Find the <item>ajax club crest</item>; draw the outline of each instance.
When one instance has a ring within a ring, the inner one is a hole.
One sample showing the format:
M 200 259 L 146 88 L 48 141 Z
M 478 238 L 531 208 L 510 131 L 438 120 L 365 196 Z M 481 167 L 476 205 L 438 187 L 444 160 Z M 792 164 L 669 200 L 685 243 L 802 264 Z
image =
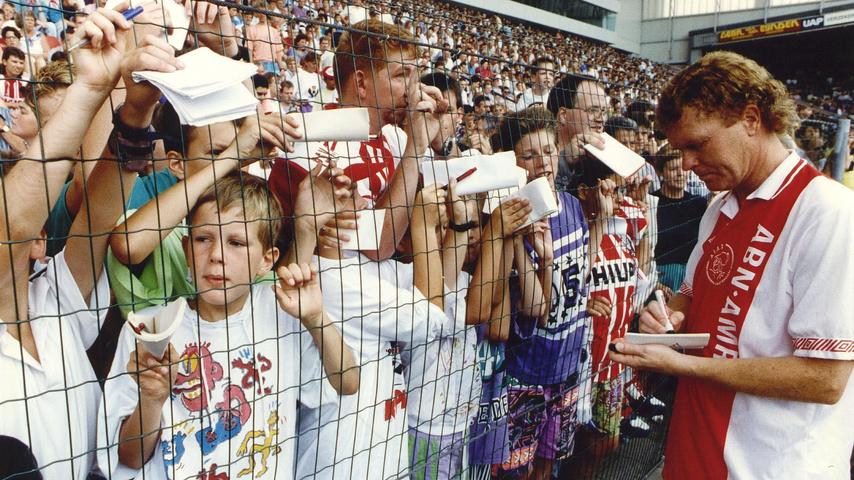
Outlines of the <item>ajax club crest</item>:
M 720 285 L 728 279 L 732 270 L 734 263 L 734 253 L 732 247 L 728 244 L 724 243 L 716 246 L 709 256 L 705 269 L 708 280 L 715 285 Z

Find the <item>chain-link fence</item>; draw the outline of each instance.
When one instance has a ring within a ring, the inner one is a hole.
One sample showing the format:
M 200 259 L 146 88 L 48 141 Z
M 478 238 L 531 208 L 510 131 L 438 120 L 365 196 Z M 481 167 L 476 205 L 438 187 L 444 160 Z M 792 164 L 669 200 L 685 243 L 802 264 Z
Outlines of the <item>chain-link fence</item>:
M 653 109 L 671 69 L 593 42 L 438 1 L 350 3 L 306 0 L 251 3 L 157 1 L 87 5 L 66 1 L 4 4 L 3 190 L 0 259 L 0 368 L 5 382 L 0 394 L 0 478 L 578 478 L 643 478 L 660 462 L 673 389 L 670 379 L 629 370 L 609 359 L 609 345 L 636 327 L 637 314 L 659 289 L 668 298 L 679 289 L 710 193 L 696 176 L 682 171 L 680 156 L 655 129 Z M 606 164 L 590 153 L 603 146 L 603 133 L 645 158 L 640 171 L 623 176 L 624 163 Z

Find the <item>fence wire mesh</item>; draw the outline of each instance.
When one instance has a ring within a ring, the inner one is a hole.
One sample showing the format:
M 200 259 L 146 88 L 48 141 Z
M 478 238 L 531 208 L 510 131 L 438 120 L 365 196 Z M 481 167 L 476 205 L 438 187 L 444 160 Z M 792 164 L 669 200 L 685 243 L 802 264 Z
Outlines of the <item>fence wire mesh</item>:
M 643 478 L 661 461 L 673 381 L 624 368 L 608 359 L 609 343 L 632 329 L 638 311 L 658 289 L 677 293 L 710 193 L 698 178 L 681 170 L 680 156 L 653 127 L 657 93 L 673 69 L 564 33 L 548 32 L 487 13 L 439 1 L 370 2 L 290 1 L 239 3 L 160 0 L 90 4 L 56 0 L 3 5 L 2 247 L 0 251 L 0 366 L 5 384 L 0 393 L 0 478 L 529 478 Z M 639 174 L 624 178 L 585 152 L 605 132 L 647 159 Z M 228 63 L 216 71 L 182 57 L 203 48 Z M 151 70 L 168 76 L 192 69 L 186 79 L 154 84 L 132 74 Z M 145 11 L 129 23 L 114 12 L 142 5 Z M 247 63 L 258 70 L 238 78 Z

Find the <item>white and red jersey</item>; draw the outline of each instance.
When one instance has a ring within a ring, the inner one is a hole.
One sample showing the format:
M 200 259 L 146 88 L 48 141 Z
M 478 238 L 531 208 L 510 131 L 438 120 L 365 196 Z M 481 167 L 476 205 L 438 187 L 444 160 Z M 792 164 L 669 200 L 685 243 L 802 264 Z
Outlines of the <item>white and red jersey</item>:
M 270 182 L 272 191 L 276 194 L 288 214 L 292 212 L 293 198 L 299 183 L 315 165 L 318 157 L 326 157 L 330 152 L 337 162 L 337 166 L 357 185 L 358 193 L 372 204 L 380 198 L 389 186 L 397 165 L 400 161 L 407 141 L 407 136 L 401 129 L 393 125 L 386 125 L 381 130 L 381 134 L 375 139 L 363 142 L 354 141 L 346 142 L 296 142 L 294 146 L 296 152 L 283 154 L 283 158 L 274 161 Z
M 740 203 L 730 192 L 719 196 L 710 206 L 701 222 L 699 241 L 689 261 L 682 292 L 692 298 L 685 331 L 711 333 L 711 339 L 701 356 L 719 358 L 742 358 L 798 357 L 854 361 L 854 270 L 854 194 L 839 184 L 823 177 L 793 152 L 753 193 Z M 663 475 L 665 479 L 703 478 L 716 479 L 793 478 L 850 479 L 849 461 L 854 441 L 854 388 L 850 379 L 841 400 L 833 405 L 761 397 L 738 392 L 695 379 L 683 378 L 679 383 L 669 435 Z
M 612 339 L 624 337 L 633 315 L 633 297 L 638 277 L 638 266 L 636 248 L 647 227 L 647 222 L 643 212 L 629 197 L 625 197 L 612 217 L 606 221 L 606 230 L 602 236 L 597 255 L 588 278 L 589 298 L 605 298 L 610 300 L 612 307 L 610 317 L 591 317 L 592 331 L 592 341 L 591 348 L 593 377 L 595 382 L 602 382 L 615 378 L 623 369 L 622 364 L 612 362 L 608 355 L 608 346 Z
M 8 103 L 22 103 L 25 98 L 25 94 L 24 90 L 27 84 L 27 82 L 23 80 L 15 78 L 2 78 L 3 87 L 2 100 Z

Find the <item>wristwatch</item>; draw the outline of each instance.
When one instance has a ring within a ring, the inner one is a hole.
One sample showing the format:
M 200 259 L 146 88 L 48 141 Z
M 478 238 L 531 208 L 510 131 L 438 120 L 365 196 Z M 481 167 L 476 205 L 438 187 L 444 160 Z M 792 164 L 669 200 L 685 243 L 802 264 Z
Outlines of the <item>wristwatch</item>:
M 0 126 L 0 132 L 4 133 L 8 133 L 10 132 L 10 128 L 9 126 L 4 124 L 1 128 Z
M 466 232 L 479 225 L 474 221 L 470 221 L 462 224 L 457 224 L 452 221 L 451 220 L 447 226 L 456 232 Z

